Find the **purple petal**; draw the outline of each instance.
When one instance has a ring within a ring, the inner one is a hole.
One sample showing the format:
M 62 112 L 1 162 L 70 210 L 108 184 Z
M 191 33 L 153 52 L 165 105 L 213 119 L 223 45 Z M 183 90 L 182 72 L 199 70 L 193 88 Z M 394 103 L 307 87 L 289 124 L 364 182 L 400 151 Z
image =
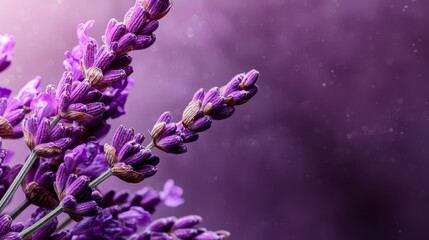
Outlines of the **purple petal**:
M 31 102 L 40 92 L 41 77 L 39 75 L 32 80 L 31 80 L 20 90 L 15 98 L 19 103 L 25 106 L 30 107 Z
M 180 187 L 174 184 L 174 180 L 170 179 L 164 184 L 164 190 L 160 192 L 160 196 L 165 205 L 169 207 L 177 207 L 183 204 L 184 203 L 184 199 L 182 197 L 183 193 L 183 189 Z

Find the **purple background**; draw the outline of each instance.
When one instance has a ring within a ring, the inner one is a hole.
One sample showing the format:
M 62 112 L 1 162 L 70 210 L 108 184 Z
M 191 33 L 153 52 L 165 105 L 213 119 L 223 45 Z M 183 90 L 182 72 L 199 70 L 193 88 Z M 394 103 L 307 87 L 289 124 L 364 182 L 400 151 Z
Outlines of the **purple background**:
M 429 2 L 424 0 L 363 0 L 357 1 L 315 0 L 176 1 L 170 14 L 162 20 L 155 45 L 148 50 L 133 54 L 136 84 L 130 95 L 126 116 L 114 122 L 114 126 L 123 123 L 146 133 L 163 110 L 172 110 L 177 120 L 195 90 L 201 87 L 221 86 L 235 74 L 255 68 L 261 71 L 260 92 L 252 101 L 241 107 L 231 119 L 218 122 L 195 143 L 189 146 L 189 153 L 179 156 L 162 154 L 159 174 L 137 186 L 125 185 L 117 181 L 110 181 L 101 186 L 136 189 L 148 184 L 160 189 L 165 179 L 172 178 L 185 189 L 186 204 L 176 209 L 161 208 L 156 216 L 199 214 L 205 218 L 204 225 L 211 229 L 226 229 L 232 232 L 232 239 L 286 239 L 290 240 L 321 239 L 337 240 L 372 239 L 427 239 L 429 235 L 429 159 L 429 96 L 428 92 L 429 60 Z M 0 31 L 15 34 L 17 43 L 14 65 L 0 77 L 0 83 L 17 89 L 37 74 L 43 76 L 45 85 L 57 82 L 62 72 L 63 52 L 76 44 L 75 25 L 93 18 L 98 22 L 90 34 L 99 39 L 109 18 L 121 18 L 132 3 L 128 1 L 84 0 L 41 1 L 3 0 L 0 4 Z M 20 148 L 15 161 L 22 161 L 28 152 L 19 141 L 11 141 L 6 146 Z

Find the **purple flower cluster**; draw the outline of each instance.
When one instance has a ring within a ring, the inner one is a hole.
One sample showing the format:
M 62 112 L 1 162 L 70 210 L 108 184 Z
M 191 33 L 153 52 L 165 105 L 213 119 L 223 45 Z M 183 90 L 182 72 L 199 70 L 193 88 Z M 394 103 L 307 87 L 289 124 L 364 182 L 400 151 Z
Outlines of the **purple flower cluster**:
M 210 128 L 213 120 L 227 119 L 235 112 L 235 107 L 248 101 L 258 92 L 257 80 L 260 74 L 255 70 L 235 76 L 230 82 L 221 88 L 215 87 L 207 91 L 199 90 L 185 109 L 180 122 L 173 122 L 171 113 L 167 112 L 161 115 L 150 133 L 151 141 L 144 145 L 145 136 L 131 128 L 120 125 L 114 134 L 110 143 L 100 144 L 101 139 L 110 131 L 109 119 L 117 118 L 125 114 L 124 108 L 130 88 L 135 84 L 130 77 L 133 71 L 129 52 L 149 48 L 155 41 L 154 31 L 158 28 L 158 21 L 170 11 L 172 5 L 170 0 L 137 0 L 125 15 L 123 22 L 113 19 L 108 22 L 103 39 L 103 43 L 99 45 L 88 33 L 95 21 L 91 21 L 78 25 L 77 32 L 79 43 L 72 51 L 66 52 L 65 70 L 57 86 L 49 85 L 42 93 L 40 76 L 30 80 L 15 96 L 11 97 L 12 90 L 0 86 L 0 214 L 4 209 L 20 185 L 26 198 L 10 215 L 0 215 L 0 239 L 15 240 L 31 239 L 40 240 L 132 239 L 137 240 L 220 240 L 228 237 L 229 233 L 225 231 L 211 231 L 197 226 L 202 220 L 200 216 L 192 215 L 180 218 L 170 217 L 152 220 L 155 211 L 161 203 L 169 207 L 178 207 L 184 203 L 183 190 L 170 179 L 166 182 L 162 191 L 156 191 L 148 186 L 133 193 L 111 190 L 101 194 L 96 187 L 112 175 L 128 183 L 138 183 L 156 174 L 160 158 L 153 153 L 154 147 L 168 153 L 183 153 L 187 151 L 185 144 L 197 140 L 200 133 Z M 11 152 L 1 148 L 2 138 L 20 138 L 24 140 L 31 152 L 23 165 L 10 166 Z M 10 35 L 1 35 L 0 40 L 0 72 L 9 66 L 15 41 Z M 13 219 L 30 205 L 39 206 L 25 223 L 13 223 Z M 62 213 L 68 214 L 62 224 L 58 224 L 57 216 Z M 66 230 L 60 230 L 73 220 L 79 223 Z
M 41 77 L 37 77 L 30 81 L 20 90 L 16 96 L 9 98 L 12 92 L 9 88 L 0 87 L 0 137 L 7 138 L 19 138 L 23 136 L 21 127 L 21 123 L 30 109 L 32 102 L 40 92 Z
M 134 235 L 131 239 L 134 240 L 173 240 L 177 239 L 186 240 L 221 240 L 225 239 L 230 236 L 229 232 L 221 230 L 222 231 L 210 231 L 204 228 L 199 228 L 195 226 L 202 222 L 202 217 L 195 215 L 190 215 L 178 219 L 175 217 L 170 217 L 158 219 L 152 222 L 142 233 Z
M 56 177 L 55 183 L 54 187 L 61 204 L 65 212 L 69 214 L 73 219 L 79 220 L 82 218 L 80 217 L 97 215 L 101 210 L 101 209 L 98 205 L 102 198 L 101 194 L 97 191 L 93 190 L 89 185 L 90 181 L 90 177 L 83 175 L 78 177 L 77 174 L 69 172 L 64 163 L 60 165 L 60 166 L 57 172 Z
M 161 115 L 151 131 L 151 136 L 156 147 L 165 152 L 179 154 L 187 151 L 186 143 L 192 142 L 198 140 L 198 132 L 203 132 L 210 128 L 213 120 L 221 120 L 232 116 L 235 111 L 235 106 L 243 104 L 250 100 L 258 92 L 258 86 L 255 84 L 259 76 L 259 71 L 252 70 L 247 73 L 239 74 L 234 77 L 229 83 L 221 88 L 215 87 L 206 92 L 202 89 L 198 90 L 194 95 L 193 99 L 185 109 L 183 113 L 182 120 L 178 123 L 172 122 L 172 116 L 170 112 L 166 112 Z
M 156 165 L 159 163 L 159 158 L 155 155 L 153 155 L 151 151 L 142 145 L 144 138 L 143 134 L 135 134 L 133 129 L 128 129 L 121 125 L 116 131 L 111 144 L 111 145 L 105 143 L 104 148 L 106 159 L 109 164 L 112 174 L 126 182 L 132 183 L 136 183 L 140 182 L 146 178 L 153 176 L 157 171 Z
M 136 206 L 141 207 L 152 214 L 154 213 L 156 209 L 159 205 L 161 203 L 168 207 L 178 207 L 184 203 L 184 199 L 182 198 L 183 190 L 180 186 L 175 185 L 174 181 L 170 178 L 164 185 L 163 190 L 159 192 L 154 190 L 150 187 L 145 187 L 138 191 L 130 194 L 128 191 L 122 191 L 118 192 L 114 190 L 109 191 L 104 194 L 102 202 L 100 204 L 101 207 L 105 208 L 117 205 L 122 206 Z
M 160 196 L 162 192 L 158 192 L 149 187 L 145 187 L 139 191 L 131 194 L 126 191 L 117 192 L 113 190 L 106 192 L 100 205 L 103 209 L 101 213 L 94 217 L 90 217 L 86 218 L 77 224 L 72 230 L 72 239 L 77 239 L 81 240 L 90 239 L 126 239 L 125 237 L 137 233 L 140 226 L 141 227 L 147 226 L 151 221 L 151 216 L 157 207 L 162 201 Z M 170 196 L 167 198 L 174 198 L 183 201 L 180 195 L 176 195 Z M 163 191 L 170 191 L 170 188 L 181 188 L 173 184 L 167 190 L 165 186 Z M 171 179 L 165 184 L 170 183 L 171 185 Z

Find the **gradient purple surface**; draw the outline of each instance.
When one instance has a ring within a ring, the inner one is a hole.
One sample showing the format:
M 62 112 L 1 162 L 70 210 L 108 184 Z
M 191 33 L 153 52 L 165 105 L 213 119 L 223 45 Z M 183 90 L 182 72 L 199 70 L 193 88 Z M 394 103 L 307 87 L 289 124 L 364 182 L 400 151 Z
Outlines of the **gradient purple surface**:
M 359 1 L 323 0 L 248 1 L 176 1 L 170 14 L 162 20 L 155 45 L 146 51 L 133 54 L 136 84 L 127 103 L 127 115 L 115 121 L 113 125 L 124 124 L 146 132 L 164 110 L 172 110 L 177 120 L 196 89 L 224 85 L 234 74 L 255 68 L 261 71 L 260 93 L 247 104 L 239 108 L 232 118 L 217 123 L 196 142 L 189 146 L 189 152 L 180 156 L 162 154 L 158 175 L 138 185 L 127 185 L 110 179 L 103 187 L 138 189 L 146 183 L 160 189 L 165 179 L 172 178 L 185 189 L 186 204 L 176 209 L 160 209 L 156 216 L 201 214 L 208 229 L 230 229 L 233 239 L 284 239 L 293 240 L 316 239 L 427 239 L 429 235 L 429 158 L 429 96 L 428 92 L 429 58 L 428 2 L 421 0 L 363 0 Z M 17 89 L 34 76 L 41 75 L 45 85 L 57 82 L 63 70 L 64 51 L 72 48 L 76 43 L 75 28 L 78 23 L 95 18 L 97 26 L 89 33 L 99 39 L 108 20 L 112 17 L 121 18 L 132 2 L 128 1 L 83 0 L 41 1 L 8 0 L 0 2 L 0 31 L 15 35 L 17 42 L 13 66 L 0 77 L 0 84 Z M 29 152 L 20 141 L 11 141 L 5 145 L 17 149 L 15 161 L 22 161 Z M 16 206 L 21 198 L 16 197 L 12 203 Z

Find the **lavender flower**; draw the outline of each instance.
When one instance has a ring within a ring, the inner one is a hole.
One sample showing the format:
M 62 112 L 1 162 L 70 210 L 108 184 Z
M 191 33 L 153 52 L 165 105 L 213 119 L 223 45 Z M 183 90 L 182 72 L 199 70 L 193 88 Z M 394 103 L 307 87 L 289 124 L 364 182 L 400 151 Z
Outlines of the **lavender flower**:
M 176 207 L 181 205 L 184 203 L 184 199 L 180 197 L 183 195 L 183 189 L 180 187 L 174 184 L 174 180 L 170 179 L 164 184 L 164 189 L 160 193 L 160 197 L 166 206 L 172 207 Z
M 16 96 L 10 99 L 9 98 L 12 91 L 6 88 L 0 88 L 0 136 L 4 138 L 18 138 L 22 137 L 21 123 L 25 116 L 29 111 L 31 103 L 40 91 L 39 87 L 41 82 L 41 77 L 37 77 L 30 81 L 20 90 Z
M 210 128 L 213 120 L 220 120 L 230 117 L 235 111 L 234 106 L 243 104 L 251 99 L 257 92 L 258 88 L 255 84 L 260 74 L 255 70 L 252 70 L 247 73 L 240 74 L 236 76 L 225 86 L 221 88 L 215 87 L 206 92 L 202 89 L 198 90 L 189 104 L 184 110 L 181 122 L 177 123 L 172 122 L 172 117 L 170 112 L 166 112 L 162 114 L 154 126 L 150 134 L 154 144 L 157 148 L 168 153 L 174 153 L 178 154 L 186 152 L 187 148 L 184 143 L 196 141 L 198 138 L 198 133 L 206 130 Z
M 104 194 L 102 201 L 99 205 L 104 208 L 110 207 L 115 205 L 131 207 L 132 206 L 136 206 L 141 207 L 152 214 L 160 203 L 164 203 L 165 206 L 170 207 L 178 207 L 184 203 L 184 199 L 182 198 L 183 190 L 180 186 L 175 185 L 173 180 L 169 179 L 164 185 L 163 190 L 159 192 L 155 190 L 150 187 L 145 187 L 140 190 L 136 192 L 131 194 L 127 191 L 122 191 L 118 192 L 114 190 L 110 190 Z
M 1 216 L 0 217 L 0 239 L 9 240 L 22 240 L 20 236 L 19 237 L 19 233 L 24 227 L 25 226 L 21 223 L 12 223 L 12 218 L 8 215 L 3 215 Z
M 48 238 L 55 230 L 59 221 L 55 218 L 54 218 L 37 231 L 36 232 L 32 234 L 32 240 L 38 239 L 39 240 Z M 32 213 L 30 218 L 26 221 L 25 226 L 25 228 L 29 227 L 46 215 L 49 211 L 47 210 L 42 208 L 38 208 L 35 212 Z
M 70 239 L 70 235 L 69 231 L 62 231 L 55 233 L 53 232 L 55 232 L 57 228 L 58 222 L 57 218 L 53 218 L 52 220 L 47 223 L 41 228 L 39 230 L 32 234 L 31 239 L 32 240 L 65 240 Z M 29 227 L 49 213 L 49 211 L 45 209 L 41 208 L 37 208 L 35 212 L 33 212 L 30 218 L 26 221 L 24 229 Z
M 15 40 L 13 36 L 9 34 L 2 34 L 4 35 L 0 35 L 0 72 L 4 71 L 9 65 L 10 65 L 13 54 L 13 49 L 15 44 Z
M 109 168 L 104 156 L 103 146 L 99 145 L 98 141 L 91 140 L 86 143 L 77 146 L 71 150 L 67 150 L 64 156 L 64 162 L 66 167 L 69 172 L 73 172 L 79 175 L 84 175 L 88 176 L 92 180 L 93 180 L 100 175 Z
M 125 237 L 136 233 L 139 227 L 147 226 L 151 221 L 151 215 L 157 206 L 162 202 L 167 206 L 174 207 L 178 206 L 179 201 L 183 203 L 181 197 L 183 190 L 179 187 L 174 185 L 174 181 L 170 180 L 165 183 L 163 191 L 158 192 L 149 187 L 145 187 L 136 193 L 131 194 L 126 191 L 117 192 L 113 190 L 108 191 L 104 196 L 100 206 L 104 208 L 100 214 L 94 217 L 86 218 L 77 224 L 72 230 L 72 238 L 76 240 L 95 239 L 126 239 Z M 169 204 L 174 201 L 177 204 Z
M 194 227 L 202 222 L 202 217 L 195 215 L 190 215 L 178 219 L 174 217 L 170 217 L 158 219 L 152 222 L 147 228 L 147 229 L 140 234 L 136 235 L 131 238 L 133 240 L 150 240 L 154 239 L 165 240 L 173 240 L 177 239 L 186 240 L 221 240 L 225 239 L 230 236 L 229 232 L 225 231 L 209 231 L 204 228 L 200 228 Z
M 22 124 L 22 128 L 24 135 L 24 139 L 29 149 L 34 151 L 39 156 L 48 158 L 57 156 L 61 154 L 72 144 L 73 140 L 70 136 L 72 135 L 76 136 L 79 134 L 74 128 L 70 127 L 66 128 L 63 124 L 58 125 L 51 129 L 51 123 L 49 119 L 43 118 L 39 120 L 36 116 L 33 116 L 24 120 Z
M 144 7 L 152 19 L 159 19 L 166 15 L 169 11 L 172 5 L 171 0 L 142 0 L 141 3 Z
M 39 158 L 27 175 L 22 185 L 23 185 L 24 192 L 29 202 L 40 207 L 51 209 L 55 208 L 59 204 L 53 185 L 56 171 L 52 169 L 58 169 L 63 160 L 67 173 L 74 173 L 78 176 L 82 176 L 89 177 L 90 180 L 93 180 L 109 168 L 104 156 L 103 147 L 98 144 L 98 142 L 92 140 L 87 143 L 79 145 L 72 149 L 67 151 L 62 158 Z
M 111 145 L 106 143 L 104 146 L 104 150 L 107 162 L 109 163 L 112 174 L 126 182 L 135 183 L 141 182 L 144 179 L 153 176 L 157 170 L 156 166 L 159 162 L 159 158 L 153 154 L 150 150 L 145 148 L 142 144 L 144 137 L 142 134 L 135 134 L 133 129 L 128 129 L 121 124 L 115 133 Z
M 101 239 L 112 240 L 127 239 L 126 237 L 136 232 L 138 228 L 149 224 L 151 220 L 151 215 L 141 207 L 134 207 L 126 208 L 118 206 L 114 206 L 103 209 L 101 213 L 94 217 L 86 218 L 73 227 L 71 234 L 73 240 L 82 240 Z
M 76 174 L 68 172 L 65 164 L 61 164 L 56 175 L 56 179 L 54 187 L 63 209 L 67 213 L 75 220 L 81 220 L 82 217 L 87 216 L 94 216 L 98 214 L 102 210 L 98 205 L 102 198 L 100 193 L 98 191 L 94 191 L 89 185 L 90 179 L 86 176 L 77 176 Z
M 91 20 L 84 23 L 79 24 L 77 28 L 77 35 L 79 40 L 79 44 L 74 47 L 72 51 L 65 52 L 66 58 L 63 63 L 66 71 L 71 73 L 75 80 L 83 80 L 81 65 L 81 60 L 84 54 L 84 50 L 88 42 L 96 42 L 96 40 L 88 35 L 88 30 L 95 24 L 95 20 Z
M 26 197 L 30 203 L 40 207 L 51 209 L 55 208 L 59 203 L 54 193 L 53 184 L 55 180 L 55 174 L 52 169 L 52 165 L 48 159 L 39 158 L 37 163 L 33 165 L 32 169 L 30 170 L 22 184 L 23 189 Z
M 11 167 L 9 163 L 10 163 L 11 156 L 11 152 L 8 151 L 2 148 L 2 139 L 0 136 L 0 197 L 2 197 L 5 192 L 9 187 L 13 180 L 16 176 L 20 169 L 21 169 L 22 165 L 16 165 Z

